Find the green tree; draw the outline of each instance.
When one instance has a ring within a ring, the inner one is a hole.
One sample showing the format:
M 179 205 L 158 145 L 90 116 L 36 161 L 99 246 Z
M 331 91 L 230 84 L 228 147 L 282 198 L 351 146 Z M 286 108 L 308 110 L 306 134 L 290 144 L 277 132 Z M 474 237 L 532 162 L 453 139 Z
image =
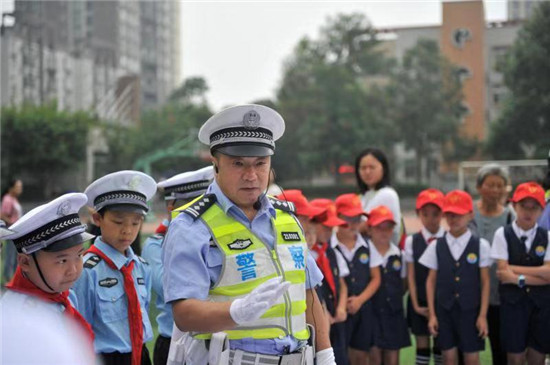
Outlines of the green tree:
M 19 107 L 7 107 L 2 109 L 1 128 L 1 163 L 3 176 L 31 176 L 40 181 L 43 191 L 47 193 L 53 191 L 52 182 L 54 177 L 77 168 L 85 159 L 87 138 L 89 127 L 97 121 L 89 114 L 84 112 L 76 112 L 58 111 L 55 103 L 40 106 L 26 105 Z
M 550 2 L 540 2 L 531 18 L 527 21 L 519 32 L 516 41 L 502 62 L 505 84 L 509 90 L 509 96 L 505 102 L 500 116 L 492 127 L 488 147 L 489 152 L 496 158 L 505 159 L 543 157 L 548 153 L 548 143 L 550 136 Z
M 206 102 L 205 94 L 208 89 L 205 79 L 199 78 L 192 78 L 184 82 L 172 95 L 167 103 L 159 108 L 146 111 L 142 114 L 140 125 L 132 127 L 124 127 L 105 123 L 104 128 L 109 148 L 109 152 L 104 164 L 99 168 L 98 175 L 117 170 L 134 168 L 137 161 L 150 163 L 154 174 L 171 174 L 204 166 L 204 161 L 200 160 L 199 156 L 184 156 L 191 153 L 192 146 L 173 147 L 192 134 L 196 137 L 199 128 L 212 114 Z
M 369 145 L 378 144 L 383 134 L 383 100 L 373 84 L 367 82 L 369 77 L 382 74 L 387 70 L 390 63 L 384 56 L 378 46 L 374 30 L 366 17 L 360 13 L 329 18 L 327 24 L 321 30 L 319 39 L 315 40 L 304 38 L 297 44 L 293 53 L 284 66 L 284 72 L 277 96 L 278 109 L 286 119 L 286 132 L 279 145 L 274 165 L 283 165 L 283 178 L 310 176 L 323 171 L 329 171 L 335 173 L 339 164 L 352 162 L 357 152 Z
M 457 76 L 456 70 L 439 51 L 438 44 L 433 40 L 420 39 L 417 44 L 406 52 L 401 64 L 392 75 L 388 90 L 391 100 L 390 117 L 394 124 L 395 138 L 404 142 L 406 148 L 415 151 L 416 161 L 416 177 L 417 183 L 422 183 L 422 162 L 435 151 L 442 151 L 444 146 L 461 144 L 462 148 L 467 144 L 458 132 L 462 114 L 462 99 L 461 84 Z

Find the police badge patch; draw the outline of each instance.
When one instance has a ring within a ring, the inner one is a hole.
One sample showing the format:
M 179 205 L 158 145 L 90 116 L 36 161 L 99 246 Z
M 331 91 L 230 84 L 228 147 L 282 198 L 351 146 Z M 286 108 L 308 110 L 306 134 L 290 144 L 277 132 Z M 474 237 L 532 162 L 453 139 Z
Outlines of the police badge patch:
M 99 284 L 100 286 L 109 288 L 115 286 L 117 283 L 118 285 L 118 279 L 114 278 L 106 278 L 104 279 L 99 281 Z
M 233 250 L 243 250 L 247 248 L 253 244 L 251 240 L 249 239 L 241 240 L 243 239 L 238 239 L 228 245 L 229 248 Z

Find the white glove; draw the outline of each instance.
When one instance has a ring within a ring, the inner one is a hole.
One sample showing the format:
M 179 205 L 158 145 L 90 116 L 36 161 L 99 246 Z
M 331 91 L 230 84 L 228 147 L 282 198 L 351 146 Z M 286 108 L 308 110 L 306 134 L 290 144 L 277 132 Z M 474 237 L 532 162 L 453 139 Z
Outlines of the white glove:
M 316 353 L 316 364 L 319 365 L 336 365 L 334 353 L 332 347 L 328 348 L 320 351 Z
M 252 321 L 259 319 L 283 294 L 287 290 L 290 285 L 290 282 L 281 282 L 281 277 L 275 277 L 263 283 L 257 287 L 247 295 L 245 297 L 234 300 L 230 307 L 230 315 L 234 322 L 240 325 Z

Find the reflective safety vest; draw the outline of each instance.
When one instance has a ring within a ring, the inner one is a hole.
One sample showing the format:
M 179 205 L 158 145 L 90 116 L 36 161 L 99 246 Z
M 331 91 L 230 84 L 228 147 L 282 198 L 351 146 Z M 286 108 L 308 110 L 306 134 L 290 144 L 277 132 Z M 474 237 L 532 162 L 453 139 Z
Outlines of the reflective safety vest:
M 255 235 L 244 225 L 233 218 L 226 215 L 219 205 L 215 204 L 216 197 L 212 194 L 202 197 L 177 210 L 204 222 L 212 234 L 212 239 L 223 255 L 222 271 L 217 281 L 209 291 L 207 301 L 224 302 L 243 297 L 265 281 L 278 276 L 291 283 L 286 293 L 257 320 L 246 323 L 226 332 L 229 339 L 240 339 L 244 338 L 265 339 L 281 338 L 291 335 L 299 340 L 306 340 L 310 337 L 305 318 L 306 306 L 306 268 L 307 246 L 302 230 L 291 212 L 293 208 L 287 203 L 270 198 L 276 210 L 276 218 L 272 219 L 272 224 L 275 230 L 276 241 L 273 249 Z M 211 333 L 194 333 L 194 338 L 207 339 L 211 337 Z

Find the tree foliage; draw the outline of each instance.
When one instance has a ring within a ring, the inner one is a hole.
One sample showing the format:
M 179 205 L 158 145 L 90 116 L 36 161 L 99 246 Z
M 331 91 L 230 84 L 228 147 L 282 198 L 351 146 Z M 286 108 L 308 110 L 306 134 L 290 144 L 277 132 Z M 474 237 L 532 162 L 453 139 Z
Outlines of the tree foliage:
M 126 127 L 105 123 L 104 128 L 109 148 L 108 156 L 104 158 L 105 164 L 99 169 L 98 174 L 124 169 L 134 168 L 136 161 L 143 159 L 150 159 L 154 173 L 161 174 L 170 174 L 201 167 L 205 164 L 196 156 L 182 156 L 187 153 L 192 154 L 192 147 L 184 146 L 179 149 L 179 157 L 171 153 L 170 147 L 191 135 L 196 138 L 198 129 L 212 114 L 205 100 L 205 94 L 208 89 L 205 80 L 201 78 L 194 78 L 185 81 L 180 88 L 176 89 L 166 104 L 157 109 L 145 111 L 142 116 L 140 125 L 133 127 Z
M 325 171 L 335 172 L 339 164 L 352 162 L 357 152 L 369 145 L 380 144 L 384 131 L 383 109 L 380 89 L 366 81 L 368 77 L 385 73 L 391 63 L 384 56 L 378 46 L 374 30 L 366 17 L 360 13 L 349 15 L 340 15 L 328 20 L 327 25 L 322 28 L 318 39 L 303 38 L 298 44 L 284 66 L 282 82 L 277 95 L 278 108 L 286 121 L 285 135 L 278 144 L 275 165 L 284 165 L 284 178 L 309 176 Z
M 395 138 L 403 141 L 406 148 L 414 151 L 416 158 L 416 178 L 418 183 L 422 180 L 421 171 L 421 161 L 436 151 L 442 151 L 444 146 L 459 146 L 463 148 L 467 145 L 465 138 L 460 138 L 458 131 L 462 115 L 461 103 L 463 98 L 460 81 L 457 77 L 456 68 L 452 66 L 440 52 L 437 43 L 432 40 L 420 39 L 416 45 L 405 53 L 402 63 L 392 75 L 390 84 L 388 88 L 391 99 L 390 117 L 395 126 L 394 130 L 398 133 Z M 451 148 L 455 153 L 458 148 Z
M 550 134 L 550 2 L 540 2 L 531 18 L 527 21 L 519 32 L 517 39 L 504 60 L 502 67 L 505 78 L 505 84 L 510 92 L 500 116 L 492 127 L 488 148 L 495 158 L 502 159 L 543 157 L 548 153 Z
M 31 176 L 41 182 L 45 191 L 51 190 L 50 184 L 55 177 L 76 168 L 85 158 L 87 138 L 89 127 L 96 121 L 90 114 L 83 112 L 76 112 L 58 111 L 55 103 L 40 106 L 26 105 L 19 107 L 7 107 L 2 109 L 1 128 L 1 154 L 2 176 Z

